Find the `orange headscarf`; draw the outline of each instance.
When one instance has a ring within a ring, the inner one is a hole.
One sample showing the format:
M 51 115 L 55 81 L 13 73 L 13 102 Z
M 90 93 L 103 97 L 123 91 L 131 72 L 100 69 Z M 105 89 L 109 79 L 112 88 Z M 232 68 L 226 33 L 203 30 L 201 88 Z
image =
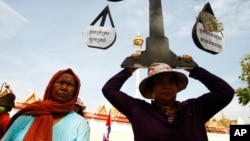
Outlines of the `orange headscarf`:
M 79 94 L 80 88 L 80 80 L 78 76 L 74 73 L 72 69 L 68 68 L 69 69 L 57 71 L 56 75 L 55 73 L 49 82 L 45 91 L 44 98 L 43 96 L 43 101 L 38 101 L 33 103 L 26 106 L 18 112 L 12 117 L 11 123 L 19 116 L 24 114 L 28 115 L 32 115 L 36 116 L 35 119 L 26 134 L 24 138 L 24 141 L 35 141 L 39 140 L 48 141 L 52 141 L 52 135 L 53 119 L 53 115 L 65 115 L 70 111 L 74 109 L 74 105 L 77 100 Z M 51 101 L 51 94 L 52 88 L 56 80 L 64 73 L 69 73 L 73 75 L 75 79 L 76 83 L 76 85 L 75 92 L 71 101 L 63 103 L 59 103 L 57 102 Z

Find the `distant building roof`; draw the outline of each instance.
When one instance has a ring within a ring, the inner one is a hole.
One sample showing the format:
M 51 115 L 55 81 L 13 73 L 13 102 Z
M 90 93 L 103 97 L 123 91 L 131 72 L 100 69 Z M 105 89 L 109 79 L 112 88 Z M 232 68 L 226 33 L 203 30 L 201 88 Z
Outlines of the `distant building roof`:
M 29 95 L 28 96 L 23 102 L 15 102 L 15 108 L 21 109 L 22 108 L 27 104 L 29 104 L 39 100 L 41 100 L 38 96 L 36 92 L 37 91 L 34 91 Z

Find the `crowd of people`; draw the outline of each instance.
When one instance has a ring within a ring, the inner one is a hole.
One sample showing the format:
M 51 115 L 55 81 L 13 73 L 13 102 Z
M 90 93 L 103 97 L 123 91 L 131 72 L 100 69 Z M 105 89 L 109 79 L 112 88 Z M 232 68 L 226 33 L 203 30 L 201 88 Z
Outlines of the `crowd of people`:
M 168 64 L 162 63 L 153 63 L 148 68 L 148 76 L 140 82 L 139 89 L 142 96 L 146 99 L 150 99 L 151 102 L 133 97 L 125 92 L 121 91 L 121 88 L 137 68 L 131 67 L 126 67 L 109 79 L 103 87 L 102 90 L 104 97 L 117 109 L 128 118 L 131 124 L 135 141 L 181 141 L 184 139 L 187 141 L 208 141 L 205 127 L 205 123 L 214 115 L 230 103 L 234 95 L 234 90 L 229 84 L 219 77 L 211 73 L 205 69 L 199 66 L 185 69 L 189 74 L 190 77 L 201 82 L 209 91 L 196 98 L 192 98 L 182 101 L 177 101 L 177 93 L 185 89 L 188 84 L 188 77 L 184 74 L 171 68 Z M 68 141 L 72 140 L 81 141 L 90 141 L 90 128 L 88 122 L 83 115 L 83 111 L 86 107 L 83 102 L 79 97 L 80 88 L 81 84 L 80 79 L 71 68 L 60 70 L 54 74 L 48 83 L 44 93 L 43 99 L 26 105 L 10 118 L 9 113 L 14 106 L 15 95 L 12 90 L 0 94 L 0 137 L 2 141 L 36 141 L 40 140 L 47 141 Z M 187 62 L 192 61 L 192 57 L 188 55 L 183 55 L 182 59 Z M 133 57 L 138 60 L 138 55 Z

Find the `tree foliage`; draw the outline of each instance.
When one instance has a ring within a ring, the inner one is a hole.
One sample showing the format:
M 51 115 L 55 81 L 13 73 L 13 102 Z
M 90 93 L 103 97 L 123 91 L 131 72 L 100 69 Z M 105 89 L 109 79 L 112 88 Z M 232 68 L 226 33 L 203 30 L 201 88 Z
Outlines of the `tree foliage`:
M 242 69 L 242 73 L 239 77 L 239 79 L 245 83 L 246 85 L 246 86 L 242 88 L 238 88 L 235 90 L 236 94 L 237 98 L 238 96 L 239 103 L 243 105 L 244 106 L 248 104 L 249 102 L 250 104 L 250 54 L 246 55 L 241 61 L 241 65 L 240 63 Z

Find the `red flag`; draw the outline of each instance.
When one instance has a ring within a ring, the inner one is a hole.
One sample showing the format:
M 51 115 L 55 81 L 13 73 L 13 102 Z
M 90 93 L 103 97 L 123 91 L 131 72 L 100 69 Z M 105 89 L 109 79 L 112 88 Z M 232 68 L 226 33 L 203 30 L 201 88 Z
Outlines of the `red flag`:
M 106 123 L 106 131 L 104 133 L 103 137 L 103 141 L 109 141 L 109 135 L 111 131 L 111 119 L 110 110 L 109 113 Z

